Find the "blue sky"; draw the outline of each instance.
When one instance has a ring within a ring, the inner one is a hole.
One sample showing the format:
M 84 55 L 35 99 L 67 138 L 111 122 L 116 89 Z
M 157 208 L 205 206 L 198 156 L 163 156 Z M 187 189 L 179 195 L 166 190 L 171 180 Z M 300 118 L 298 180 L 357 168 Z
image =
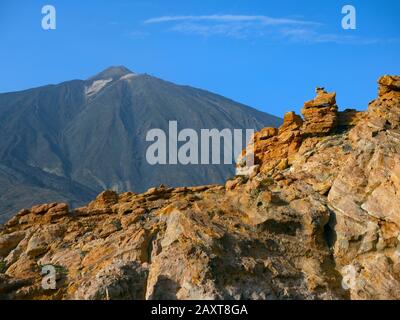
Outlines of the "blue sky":
M 280 116 L 286 111 L 301 109 L 303 102 L 313 98 L 315 86 L 323 86 L 338 93 L 338 104 L 342 109 L 348 107 L 363 109 L 376 95 L 376 80 L 382 74 L 400 74 L 400 0 L 371 1 L 361 0 L 300 1 L 296 0 L 277 1 L 259 0 L 167 0 L 152 1 L 138 0 L 88 0 L 82 1 L 38 0 L 0 0 L 0 92 L 14 91 L 72 79 L 84 79 L 111 65 L 124 65 L 136 72 L 147 73 L 180 84 L 189 85 L 212 91 L 267 112 Z M 41 28 L 41 7 L 47 4 L 53 4 L 57 11 L 57 30 L 46 31 Z M 343 30 L 341 26 L 342 15 L 341 8 L 348 3 L 357 9 L 357 30 Z

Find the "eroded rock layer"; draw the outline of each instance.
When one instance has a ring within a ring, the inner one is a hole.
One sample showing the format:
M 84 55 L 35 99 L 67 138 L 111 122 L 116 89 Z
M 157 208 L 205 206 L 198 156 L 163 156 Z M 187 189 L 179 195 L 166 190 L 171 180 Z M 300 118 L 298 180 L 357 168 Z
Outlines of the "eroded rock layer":
M 304 119 L 292 112 L 285 114 L 284 123 L 280 128 L 266 128 L 255 134 L 254 165 L 245 176 L 236 176 L 223 186 L 215 185 L 189 188 L 152 188 L 143 194 L 104 192 L 85 207 L 73 210 L 64 204 L 47 204 L 23 210 L 4 225 L 0 231 L 0 297 L 11 299 L 400 299 L 400 77 L 384 76 L 379 81 L 379 96 L 364 113 L 353 110 L 338 113 L 334 94 L 318 88 L 316 98 L 305 104 L 303 111 Z M 42 267 L 51 265 L 57 270 L 57 286 L 53 291 L 43 286 Z M 244 161 L 239 161 L 238 172 L 245 173 Z

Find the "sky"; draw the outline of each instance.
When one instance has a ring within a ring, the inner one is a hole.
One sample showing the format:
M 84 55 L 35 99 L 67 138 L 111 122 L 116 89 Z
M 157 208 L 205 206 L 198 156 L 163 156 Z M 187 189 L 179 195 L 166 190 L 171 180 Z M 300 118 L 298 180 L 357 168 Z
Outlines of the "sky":
M 292 0 L 279 1 L 261 0 L 158 0 L 87 0 L 83 1 L 57 0 L 0 0 L 0 92 L 10 92 L 75 79 L 85 79 L 112 65 L 123 65 L 138 73 L 147 73 L 166 80 L 211 91 L 266 112 L 279 116 L 290 110 L 300 111 L 304 102 L 313 98 L 315 87 L 324 86 L 329 91 L 337 91 L 337 103 L 341 109 L 350 108 L 365 109 L 370 101 L 376 97 L 378 77 L 384 74 L 400 74 L 400 1 L 396 0 L 308 0 L 304 1 Z M 56 30 L 42 29 L 43 5 L 53 5 L 56 10 Z M 356 30 L 342 29 L 343 5 L 352 5 L 356 10 Z

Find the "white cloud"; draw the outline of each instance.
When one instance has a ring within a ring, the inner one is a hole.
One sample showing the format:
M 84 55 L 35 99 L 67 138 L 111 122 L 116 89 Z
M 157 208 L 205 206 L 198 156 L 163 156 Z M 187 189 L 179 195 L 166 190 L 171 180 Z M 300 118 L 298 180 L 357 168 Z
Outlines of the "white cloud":
M 193 15 L 182 15 L 178 16 L 162 16 L 148 19 L 143 22 L 147 25 L 152 24 L 169 24 L 168 30 L 188 34 L 192 34 L 204 36 L 210 36 L 217 35 L 235 38 L 247 38 L 264 36 L 266 34 L 270 34 L 276 29 L 284 27 L 306 27 L 310 28 L 322 25 L 318 22 L 284 18 L 274 18 L 262 15 L 201 15 L 197 16 Z
M 240 15 L 214 14 L 212 15 L 187 15 L 163 16 L 151 18 L 144 21 L 144 25 L 159 24 L 168 24 L 167 30 L 170 31 L 207 37 L 212 36 L 222 36 L 239 39 L 251 39 L 264 37 L 273 40 L 282 40 L 294 42 L 311 43 L 363 44 L 370 44 L 387 41 L 383 39 L 369 39 L 342 33 L 331 33 L 322 31 L 325 26 L 320 22 L 286 18 L 275 18 L 263 15 Z
M 208 25 L 196 23 L 181 23 L 173 26 L 170 30 L 186 34 L 193 34 L 203 36 L 213 36 L 217 35 L 230 37 L 235 38 L 246 38 L 258 36 L 260 35 L 261 30 L 256 30 L 257 28 L 253 26 L 249 26 L 248 24 L 216 24 Z
M 280 30 L 282 37 L 289 40 L 294 42 L 311 43 L 330 43 L 343 44 L 364 45 L 368 45 L 382 43 L 393 43 L 398 41 L 400 39 L 388 39 L 370 38 L 366 38 L 355 35 L 351 35 L 343 33 L 328 33 L 318 32 L 317 30 L 302 28 L 285 28 Z
M 164 16 L 153 18 L 148 19 L 144 21 L 145 24 L 149 24 L 171 22 L 194 21 L 224 22 L 257 22 L 266 25 L 318 25 L 321 24 L 316 22 L 310 21 L 306 21 L 293 19 L 281 18 L 274 18 L 266 16 L 260 15 L 202 15 L 198 16 L 192 15 L 187 15 L 185 16 Z

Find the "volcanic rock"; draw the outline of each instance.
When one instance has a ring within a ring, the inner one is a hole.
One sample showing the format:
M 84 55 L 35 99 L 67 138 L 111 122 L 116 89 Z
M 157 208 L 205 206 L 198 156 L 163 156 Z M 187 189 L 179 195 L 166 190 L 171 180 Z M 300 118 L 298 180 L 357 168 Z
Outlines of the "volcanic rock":
M 302 132 L 305 134 L 314 135 L 324 135 L 331 132 L 336 128 L 338 120 L 337 115 L 338 108 L 336 104 L 336 93 L 327 93 L 324 88 L 317 88 L 316 91 L 317 95 L 315 99 L 305 103 L 302 112 L 305 120 L 305 124 L 302 128 Z

